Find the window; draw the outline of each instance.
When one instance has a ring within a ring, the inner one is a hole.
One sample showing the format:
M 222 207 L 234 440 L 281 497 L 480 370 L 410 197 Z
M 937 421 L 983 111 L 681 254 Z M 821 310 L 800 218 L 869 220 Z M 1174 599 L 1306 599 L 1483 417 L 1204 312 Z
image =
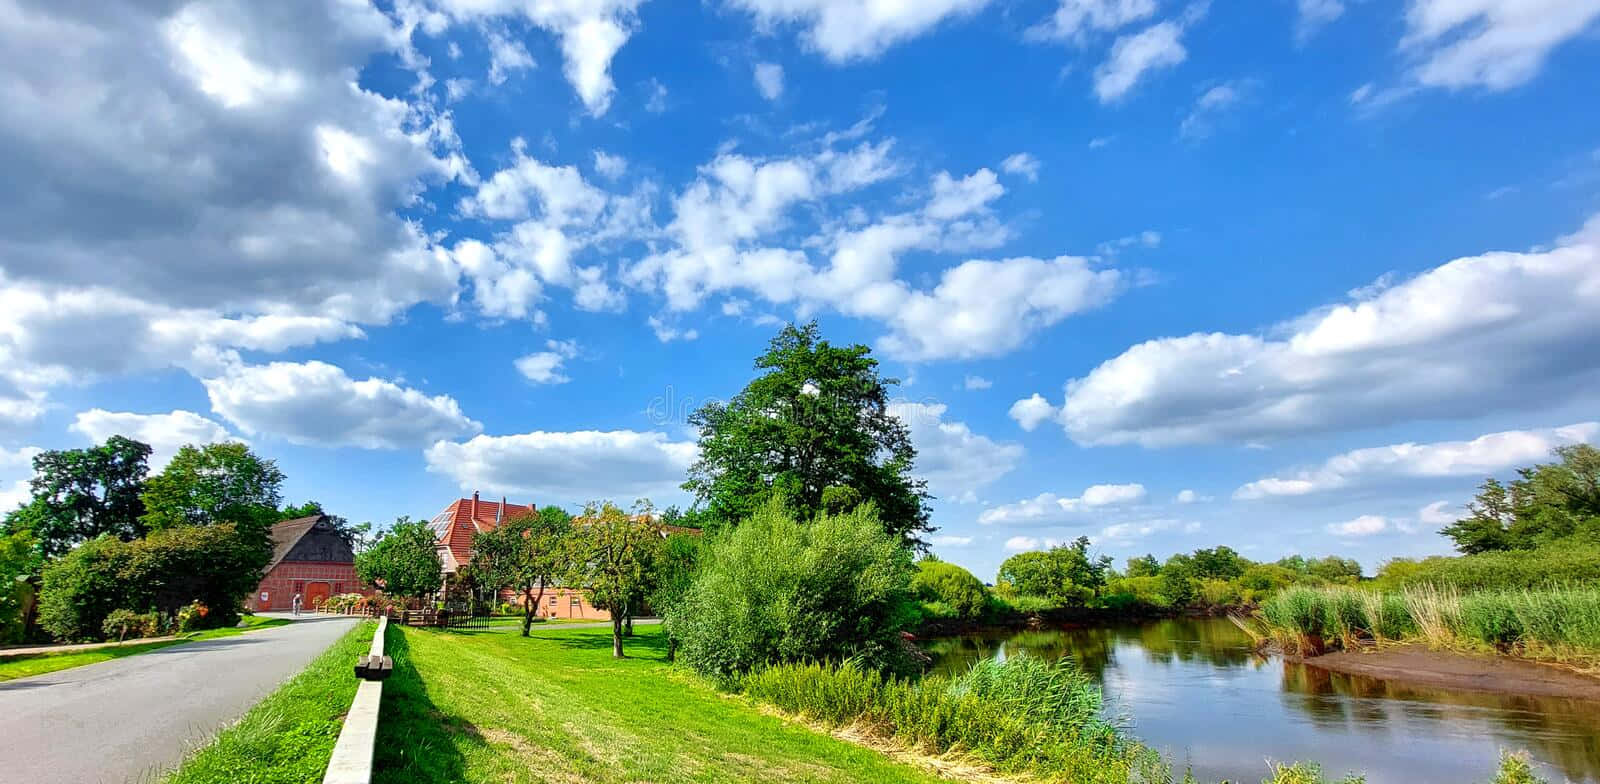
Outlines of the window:
M 573 595 L 571 599 L 571 607 L 577 608 L 581 606 L 581 600 L 577 595 Z
M 558 600 L 556 596 L 553 595 L 549 597 L 549 603 L 550 607 L 555 608 Z

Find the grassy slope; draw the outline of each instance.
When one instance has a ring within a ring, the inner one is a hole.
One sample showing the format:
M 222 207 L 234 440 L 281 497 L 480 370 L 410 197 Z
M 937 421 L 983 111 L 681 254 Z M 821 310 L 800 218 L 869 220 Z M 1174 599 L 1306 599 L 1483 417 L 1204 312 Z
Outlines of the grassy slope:
M 609 630 L 537 628 L 527 640 L 510 631 L 446 632 L 408 629 L 391 634 L 389 652 L 396 659 L 396 671 L 386 685 L 378 745 L 377 782 L 740 782 L 763 781 L 844 782 L 931 782 L 939 779 L 874 752 L 765 714 L 739 699 L 729 698 L 662 662 L 664 644 L 657 627 L 641 627 L 628 644 L 629 660 L 611 659 Z
M 357 657 L 367 652 L 376 623 L 365 621 L 349 632 L 297 675 L 247 713 L 238 723 L 220 733 L 216 740 L 193 755 L 165 781 L 169 784 L 294 784 L 320 782 L 358 683 L 351 670 Z M 387 640 L 398 636 L 392 630 Z
M 0 658 L 0 681 L 48 673 L 147 652 L 185 642 L 230 636 L 254 630 L 287 624 L 288 620 L 246 616 L 242 626 L 191 633 L 178 639 L 144 643 L 130 642 L 119 646 L 72 652 L 35 654 Z

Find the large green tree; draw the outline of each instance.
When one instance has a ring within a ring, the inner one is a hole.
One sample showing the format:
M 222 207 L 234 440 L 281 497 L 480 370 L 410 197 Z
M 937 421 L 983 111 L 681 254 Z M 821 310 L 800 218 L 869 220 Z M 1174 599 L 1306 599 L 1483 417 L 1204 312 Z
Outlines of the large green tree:
M 146 512 L 141 498 L 148 469 L 149 445 L 120 436 L 112 436 L 104 444 L 80 449 L 52 450 L 38 454 L 33 458 L 32 501 L 6 516 L 5 531 L 29 530 L 38 549 L 46 557 L 57 557 L 81 542 L 106 534 L 125 541 L 142 536 L 146 529 L 140 518 Z
M 787 325 L 754 364 L 761 374 L 729 401 L 708 403 L 693 414 L 689 421 L 699 429 L 699 460 L 692 466 L 684 488 L 694 493 L 714 518 L 726 524 L 745 520 L 777 495 L 795 515 L 807 520 L 848 498 L 873 504 L 885 529 L 905 543 L 923 546 L 921 535 L 931 530 L 926 483 L 912 476 L 915 454 L 906 424 L 890 412 L 889 389 L 899 381 L 879 375 L 878 364 L 865 345 L 836 346 L 821 338 L 815 322 L 799 327 Z
M 281 487 L 284 476 L 273 461 L 256 456 L 244 443 L 230 442 L 202 446 L 187 445 L 181 448 L 163 471 L 148 480 L 142 498 L 145 510 L 142 522 L 149 530 L 161 530 L 180 526 L 234 523 L 244 530 L 254 527 L 264 530 L 280 519 Z
M 613 657 L 623 658 L 624 621 L 638 609 L 638 604 L 647 593 L 654 562 L 662 541 L 653 510 L 643 501 L 631 514 L 610 503 L 587 506 L 577 526 L 568 583 L 582 586 L 594 606 L 607 610 L 611 616 L 613 632 Z
M 1111 568 L 1111 560 L 1107 557 L 1092 558 L 1088 551 L 1090 544 L 1088 537 L 1080 537 L 1070 543 L 1054 546 L 1048 550 L 1019 553 L 1003 562 L 997 576 L 997 582 L 1007 584 L 1015 593 L 1048 599 L 1062 605 L 1081 605 L 1097 595 L 1106 582 L 1106 577 Z
M 473 566 L 480 580 L 495 589 L 510 588 L 518 592 L 523 600 L 522 636 L 528 636 L 534 618 L 542 606 L 545 589 L 569 568 L 572 529 L 571 516 L 559 507 L 547 506 L 537 511 L 513 516 L 494 529 L 476 534 L 473 543 Z
M 1492 478 L 1485 480 L 1473 501 L 1467 505 L 1468 515 L 1442 529 L 1441 533 L 1454 541 L 1458 552 L 1472 554 L 1501 550 L 1530 549 L 1573 537 L 1600 543 L 1600 450 L 1587 443 L 1556 448 L 1556 461 L 1519 469 L 1518 478 L 1506 484 Z
M 366 584 L 380 587 L 386 594 L 421 599 L 437 591 L 442 584 L 443 565 L 438 553 L 434 534 L 426 521 L 413 521 L 403 515 L 386 531 L 379 532 L 371 545 L 355 557 L 355 569 L 358 576 Z

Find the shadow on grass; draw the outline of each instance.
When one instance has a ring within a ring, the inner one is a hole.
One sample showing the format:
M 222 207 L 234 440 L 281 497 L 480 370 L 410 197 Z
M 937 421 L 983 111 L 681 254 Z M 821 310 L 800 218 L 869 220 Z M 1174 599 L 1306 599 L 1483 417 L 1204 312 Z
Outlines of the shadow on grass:
M 385 641 L 385 651 L 394 661 L 394 670 L 384 686 L 376 744 L 373 781 L 379 784 L 409 784 L 415 782 L 456 782 L 464 779 L 465 763 L 460 746 L 475 744 L 487 748 L 488 744 L 476 726 L 460 718 L 446 715 L 438 709 L 429 697 L 424 683 L 411 660 L 406 633 L 398 627 L 391 627 Z
M 544 639 L 556 641 L 564 648 L 575 650 L 602 650 L 610 652 L 613 644 L 612 633 L 607 629 L 580 630 L 590 633 L 576 633 L 545 637 Z M 667 640 L 663 634 L 637 634 L 623 638 L 624 655 L 629 658 L 648 658 L 666 661 Z

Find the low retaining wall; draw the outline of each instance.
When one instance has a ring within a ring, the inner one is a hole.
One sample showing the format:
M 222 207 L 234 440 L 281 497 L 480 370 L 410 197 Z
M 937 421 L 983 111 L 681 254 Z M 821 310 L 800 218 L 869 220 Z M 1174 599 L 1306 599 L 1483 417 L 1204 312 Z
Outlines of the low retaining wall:
M 363 678 L 347 714 L 323 780 L 324 784 L 370 784 L 383 689 L 383 679 L 393 667 L 384 653 L 384 640 L 388 624 L 388 617 L 380 617 L 368 654 L 357 662 L 355 669 L 357 676 Z

